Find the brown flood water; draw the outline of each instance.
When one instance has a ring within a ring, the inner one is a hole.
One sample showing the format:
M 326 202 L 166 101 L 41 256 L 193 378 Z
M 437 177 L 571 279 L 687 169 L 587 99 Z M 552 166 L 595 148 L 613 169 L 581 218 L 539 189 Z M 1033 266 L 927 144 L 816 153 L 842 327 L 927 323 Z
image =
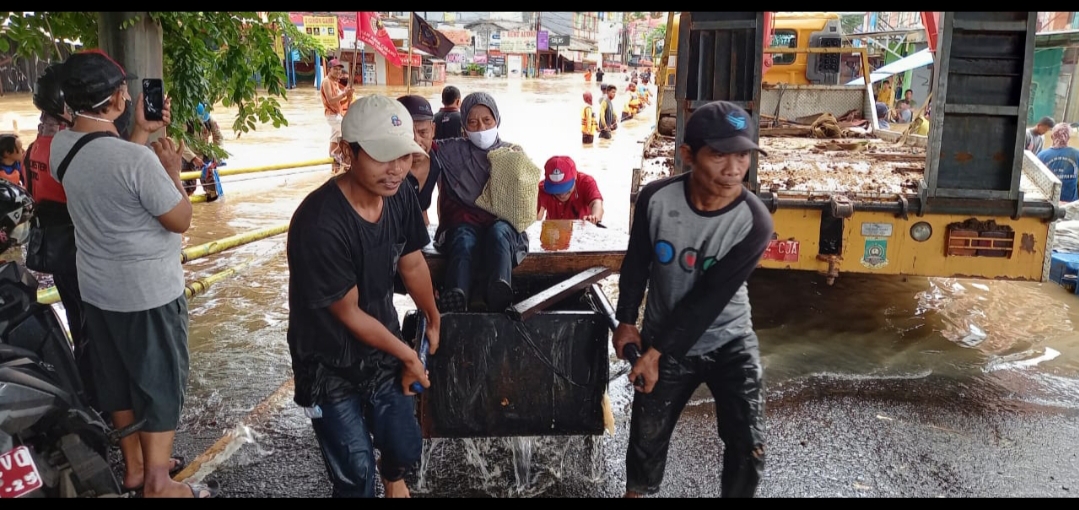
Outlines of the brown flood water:
M 832 288 L 819 275 L 761 270 L 752 278 L 750 290 L 769 386 L 776 387 L 817 374 L 848 378 L 920 378 L 932 373 L 970 380 L 1004 390 L 1018 402 L 1073 408 L 1079 400 L 1079 336 L 1076 332 L 1079 298 L 1052 284 L 912 278 L 903 280 L 843 274 Z M 192 426 L 219 426 L 238 418 L 290 376 L 290 364 L 285 337 L 287 326 L 287 268 L 282 235 L 188 263 L 188 279 L 203 277 L 253 258 L 257 264 L 191 301 L 192 388 L 189 407 L 200 409 Z M 605 196 L 606 226 L 625 232 L 628 221 L 628 197 L 632 167 L 640 164 L 642 142 L 652 129 L 654 109 L 622 126 L 612 141 L 598 140 L 594 147 L 582 147 L 578 130 L 583 91 L 599 92 L 595 83 L 586 84 L 580 74 L 540 80 L 451 78 L 464 94 L 484 90 L 496 97 L 502 117 L 501 137 L 521 145 L 539 165 L 558 154 L 573 156 L 581 170 L 595 176 Z M 288 221 L 298 202 L 330 176 L 329 166 L 290 175 L 250 174 L 223 178 L 224 198 L 212 204 L 196 204 L 194 225 L 184 238 L 188 246 Z M 217 106 L 213 112 L 226 133 L 230 168 L 325 157 L 329 132 L 315 88 L 303 83 L 282 103 L 290 126 L 277 129 L 267 125 L 236 139 L 230 128 L 235 110 Z M 35 134 L 37 114 L 27 94 L 0 97 L 0 130 L 9 131 L 14 118 L 27 146 Z M 359 94 L 385 93 L 393 97 L 406 93 L 404 88 L 364 87 Z M 440 88 L 412 88 L 439 107 Z M 398 298 L 402 310 L 411 304 L 407 298 Z M 611 76 L 622 89 L 622 76 Z

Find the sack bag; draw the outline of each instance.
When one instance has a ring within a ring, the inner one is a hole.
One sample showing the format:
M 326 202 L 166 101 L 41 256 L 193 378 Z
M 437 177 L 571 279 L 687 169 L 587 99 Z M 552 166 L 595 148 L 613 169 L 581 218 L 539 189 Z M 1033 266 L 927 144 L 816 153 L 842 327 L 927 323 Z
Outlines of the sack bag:
M 74 226 L 70 224 L 43 227 L 35 223 L 30 231 L 25 260 L 25 267 L 42 273 L 53 274 L 74 268 L 76 251 Z
M 538 184 L 543 178 L 543 170 L 534 164 L 519 146 L 511 145 L 492 150 L 488 154 L 488 158 L 491 163 L 491 170 L 489 179 L 475 204 L 482 209 L 513 225 L 518 232 L 523 232 L 536 221 L 538 204 Z

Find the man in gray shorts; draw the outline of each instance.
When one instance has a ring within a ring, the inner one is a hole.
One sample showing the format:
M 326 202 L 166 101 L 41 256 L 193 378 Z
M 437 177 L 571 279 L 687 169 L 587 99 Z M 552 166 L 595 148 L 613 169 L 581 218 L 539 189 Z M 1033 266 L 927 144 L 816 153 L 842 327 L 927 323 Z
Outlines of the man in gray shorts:
M 169 474 L 182 467 L 182 459 L 170 459 L 188 377 L 187 321 L 184 275 L 179 256 L 183 233 L 191 226 L 192 208 L 179 178 L 182 147 L 165 138 L 153 143 L 153 151 L 143 145 L 151 132 L 166 127 L 170 102 L 166 101 L 164 122 L 146 122 L 140 100 L 133 107 L 124 70 L 104 53 L 95 50 L 74 54 L 64 63 L 62 87 L 65 101 L 74 112 L 75 125 L 52 138 L 50 172 L 64 187 L 76 235 L 76 262 L 89 346 L 90 364 L 100 411 L 110 414 L 115 428 L 122 428 L 145 419 L 140 431 L 120 441 L 125 464 L 124 487 L 130 490 L 144 489 L 144 497 L 212 497 L 216 490 L 214 486 L 176 483 Z M 133 124 L 132 143 L 121 139 Z

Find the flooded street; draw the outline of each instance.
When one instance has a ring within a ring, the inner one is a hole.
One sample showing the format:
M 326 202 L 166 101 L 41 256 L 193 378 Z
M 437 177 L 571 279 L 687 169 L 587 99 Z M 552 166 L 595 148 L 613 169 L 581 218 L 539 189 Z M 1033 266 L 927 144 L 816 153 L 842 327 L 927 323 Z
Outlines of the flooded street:
M 1079 299 L 1055 284 L 911 278 L 904 281 L 843 273 L 832 287 L 820 275 L 759 270 L 749 284 L 754 320 L 760 338 L 766 390 L 767 466 L 758 494 L 767 497 L 1079 496 Z M 190 301 L 191 383 L 176 449 L 190 461 L 213 445 L 218 455 L 196 476 L 220 479 L 225 497 L 327 497 L 331 490 L 309 422 L 291 400 L 285 235 L 280 235 L 185 264 L 190 281 L 252 260 L 254 265 Z M 622 495 L 631 390 L 623 361 L 612 363 L 610 390 L 617 426 L 613 437 L 472 440 L 434 440 L 425 445 L 424 464 L 411 483 L 414 496 L 547 496 L 609 497 Z M 583 148 L 580 142 L 581 93 L 599 88 L 574 75 L 538 80 L 451 78 L 463 94 L 486 90 L 499 102 L 502 139 L 521 145 L 538 165 L 554 155 L 570 155 L 581 170 L 595 177 L 605 197 L 605 225 L 627 231 L 631 170 L 640 163 L 642 141 L 652 131 L 654 108 L 619 127 L 614 139 Z M 331 176 L 329 167 L 223 177 L 224 197 L 213 203 L 195 204 L 194 224 L 183 240 L 186 247 L 289 221 L 300 200 Z M 314 86 L 302 83 L 282 104 L 290 126 L 276 129 L 266 124 L 236 140 L 230 128 L 235 111 L 218 106 L 213 113 L 227 136 L 228 169 L 325 157 L 329 130 Z M 715 431 L 715 411 L 703 387 L 685 412 L 674 436 L 661 496 L 718 496 L 721 446 Z M 38 117 L 27 94 L 0 97 L 0 132 L 16 121 L 26 146 L 32 140 Z M 440 87 L 412 88 L 440 107 Z M 358 93 L 405 94 L 404 88 L 363 87 Z M 402 316 L 411 300 L 397 297 Z M 621 75 L 608 78 L 624 90 Z

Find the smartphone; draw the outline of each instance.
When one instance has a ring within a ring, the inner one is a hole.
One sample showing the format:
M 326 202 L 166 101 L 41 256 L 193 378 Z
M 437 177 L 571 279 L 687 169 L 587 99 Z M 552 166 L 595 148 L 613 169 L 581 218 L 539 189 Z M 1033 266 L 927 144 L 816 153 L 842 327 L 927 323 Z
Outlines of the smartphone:
M 142 79 L 144 109 L 145 119 L 149 121 L 159 121 L 163 120 L 164 97 L 163 79 Z

